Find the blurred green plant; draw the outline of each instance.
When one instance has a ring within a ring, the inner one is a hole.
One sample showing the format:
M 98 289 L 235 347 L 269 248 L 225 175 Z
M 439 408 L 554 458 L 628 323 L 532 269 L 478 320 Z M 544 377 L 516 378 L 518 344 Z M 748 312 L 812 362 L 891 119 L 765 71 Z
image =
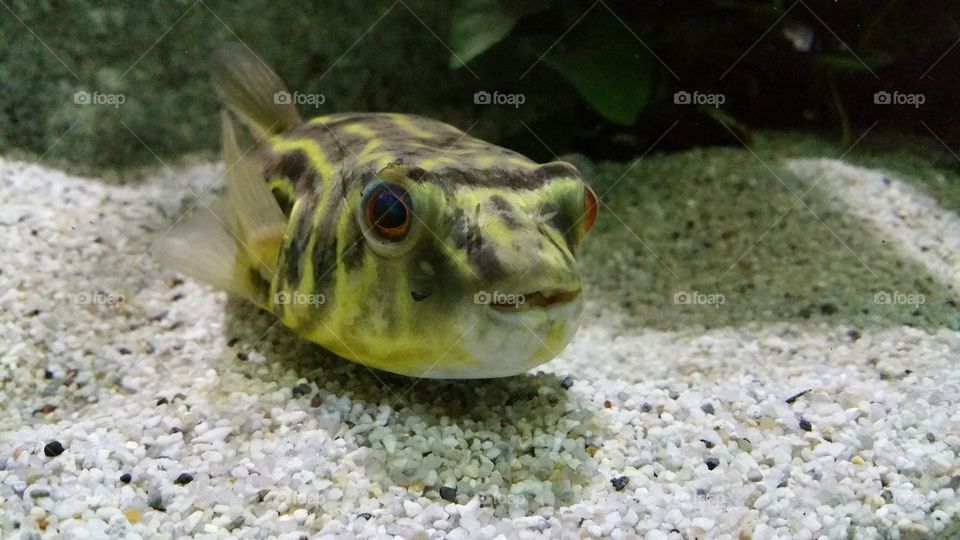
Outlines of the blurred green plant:
M 547 2 L 535 5 L 501 0 L 456 0 L 450 38 L 453 48 L 450 65 L 455 68 L 479 59 L 485 52 L 500 47 L 553 69 L 603 120 L 622 127 L 634 125 L 652 105 L 665 105 L 664 98 L 684 88 L 721 92 L 730 97 L 725 108 L 700 107 L 699 115 L 732 126 L 744 126 L 740 115 L 751 117 L 754 109 L 768 113 L 781 99 L 781 114 L 792 121 L 828 118 L 844 142 L 852 141 L 852 122 L 878 113 L 864 98 L 886 83 L 876 72 L 882 70 L 905 90 L 917 81 L 904 81 L 905 75 L 916 76 L 917 66 L 932 66 L 960 35 L 949 0 L 931 0 L 923 11 L 899 0 L 888 0 L 879 6 L 812 0 L 802 3 L 718 0 L 688 5 L 665 2 Z
M 450 38 L 451 50 L 450 64 L 452 68 L 460 67 L 505 38 L 522 17 L 544 8 L 541 2 L 526 0 L 511 2 L 502 2 L 498 0 L 461 0 L 453 5 Z
M 115 0 L 4 0 L 0 5 L 0 155 L 22 154 L 91 172 L 164 162 L 189 152 L 214 152 L 217 147 L 217 101 L 209 85 L 208 62 L 212 51 L 225 42 L 242 40 L 271 64 L 294 91 L 325 94 L 325 106 L 300 111 L 306 117 L 344 111 L 395 111 L 432 116 L 541 160 L 575 151 L 597 159 L 631 159 L 655 144 L 660 151 L 707 144 L 736 144 L 755 128 L 826 130 L 849 142 L 875 122 L 929 136 L 928 126 L 949 143 L 960 142 L 960 125 L 953 120 L 960 105 L 960 48 L 950 48 L 960 37 L 955 0 L 926 0 L 921 7 L 902 0 L 884 0 L 878 4 L 808 0 L 711 0 L 695 3 L 613 0 L 454 0 L 450 5 L 423 0 L 307 3 L 298 7 L 247 0 L 177 0 L 138 4 Z M 923 92 L 927 104 L 920 108 L 876 105 L 872 96 L 878 91 Z M 480 90 L 525 95 L 520 107 L 476 105 L 471 97 Z M 77 90 L 126 96 L 121 107 L 80 106 L 72 99 Z M 669 99 L 679 91 L 723 94 L 720 106 L 676 104 Z
M 531 38 L 522 49 L 531 60 L 542 61 L 558 73 L 604 118 L 619 125 L 631 125 L 653 98 L 656 73 L 651 55 L 617 19 L 609 17 L 592 17 L 582 24 L 574 27 L 568 36 L 556 43 L 556 50 L 543 35 Z M 538 13 L 547 8 L 542 2 L 506 2 L 498 0 L 461 0 L 454 5 L 450 40 L 452 48 L 450 62 L 451 67 L 460 67 L 493 46 L 507 38 L 517 23 L 524 17 Z

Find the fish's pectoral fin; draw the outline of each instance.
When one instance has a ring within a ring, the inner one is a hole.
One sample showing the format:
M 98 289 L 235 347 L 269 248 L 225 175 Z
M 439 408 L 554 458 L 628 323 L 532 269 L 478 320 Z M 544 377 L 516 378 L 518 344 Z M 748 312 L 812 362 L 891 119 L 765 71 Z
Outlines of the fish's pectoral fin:
M 260 303 L 266 293 L 251 279 L 246 254 L 237 237 L 227 224 L 229 219 L 225 201 L 219 200 L 207 205 L 202 203 L 188 216 L 175 226 L 173 230 L 160 239 L 153 249 L 155 258 L 164 266 L 172 269 L 222 290 Z
M 270 67 L 247 47 L 239 43 L 222 47 L 216 54 L 213 75 L 214 86 L 224 103 L 246 123 L 256 137 L 284 132 L 301 124 L 302 120 L 297 112 L 291 95 L 283 83 Z
M 279 253 L 287 226 L 287 220 L 279 204 L 250 156 L 240 152 L 233 123 L 228 112 L 224 111 L 221 117 L 221 126 L 226 185 L 226 195 L 229 212 L 229 225 L 244 249 L 252 265 L 270 279 L 277 270 Z

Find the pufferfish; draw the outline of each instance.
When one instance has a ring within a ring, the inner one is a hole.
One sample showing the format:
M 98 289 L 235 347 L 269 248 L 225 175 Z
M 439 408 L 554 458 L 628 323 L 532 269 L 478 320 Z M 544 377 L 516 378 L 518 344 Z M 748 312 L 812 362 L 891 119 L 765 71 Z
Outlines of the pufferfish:
M 250 301 L 271 313 L 294 332 L 351 361 L 398 374 L 426 378 L 492 378 L 519 374 L 557 357 L 578 330 L 583 305 L 582 282 L 576 253 L 597 218 L 597 199 L 574 166 L 561 161 L 539 164 L 513 151 L 477 139 L 445 123 L 406 113 L 337 113 L 302 121 L 294 99 L 274 72 L 247 48 L 222 49 L 214 66 L 214 84 L 225 105 L 221 121 L 225 195 L 211 205 L 204 204 L 160 242 L 159 257 L 168 267 Z M 233 119 L 244 122 L 254 141 L 247 151 L 241 151 Z

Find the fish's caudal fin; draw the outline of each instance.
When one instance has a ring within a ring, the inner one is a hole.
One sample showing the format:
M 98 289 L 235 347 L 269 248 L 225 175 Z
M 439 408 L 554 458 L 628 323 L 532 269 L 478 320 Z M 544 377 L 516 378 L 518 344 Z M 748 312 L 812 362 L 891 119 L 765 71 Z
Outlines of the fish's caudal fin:
M 234 44 L 221 48 L 217 53 L 213 71 L 214 86 L 224 103 L 246 123 L 256 137 L 284 132 L 302 123 L 291 96 L 283 83 L 270 67 L 248 48 L 240 44 Z
M 271 306 L 269 295 L 270 285 L 278 267 L 278 258 L 287 223 L 280 207 L 250 156 L 240 152 L 230 114 L 224 111 L 222 119 L 223 154 L 226 183 L 226 196 L 210 205 L 203 205 L 158 243 L 157 257 L 162 264 L 227 292 L 244 297 L 269 310 Z

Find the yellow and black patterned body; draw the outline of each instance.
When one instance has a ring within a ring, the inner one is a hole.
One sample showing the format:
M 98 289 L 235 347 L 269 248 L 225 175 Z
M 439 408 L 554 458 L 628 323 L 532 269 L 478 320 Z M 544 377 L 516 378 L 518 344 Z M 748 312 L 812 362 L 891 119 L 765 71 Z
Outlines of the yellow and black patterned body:
M 555 358 L 576 332 L 582 307 L 581 280 L 575 253 L 596 214 L 596 202 L 574 167 L 561 161 L 540 165 L 515 152 L 476 139 L 447 124 L 414 115 L 375 113 L 326 115 L 276 131 L 265 130 L 250 153 L 259 179 L 269 188 L 286 222 L 277 249 L 249 249 L 248 265 L 234 273 L 246 277 L 242 294 L 275 314 L 295 332 L 350 360 L 395 373 L 432 378 L 508 377 Z M 403 211 L 410 214 L 401 235 L 384 236 L 365 210 L 367 198 L 386 189 L 404 194 Z M 244 257 L 236 256 L 236 266 L 243 266 Z

